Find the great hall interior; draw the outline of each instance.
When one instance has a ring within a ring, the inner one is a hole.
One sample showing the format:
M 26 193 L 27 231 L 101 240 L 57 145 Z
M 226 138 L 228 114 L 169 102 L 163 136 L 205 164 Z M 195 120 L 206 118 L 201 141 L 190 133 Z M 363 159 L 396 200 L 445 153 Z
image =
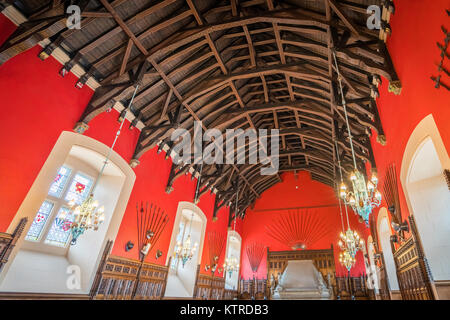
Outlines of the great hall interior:
M 159 300 L 450 300 L 450 120 L 450 0 L 0 0 L 0 95 L 2 103 L 0 134 L 0 299 Z

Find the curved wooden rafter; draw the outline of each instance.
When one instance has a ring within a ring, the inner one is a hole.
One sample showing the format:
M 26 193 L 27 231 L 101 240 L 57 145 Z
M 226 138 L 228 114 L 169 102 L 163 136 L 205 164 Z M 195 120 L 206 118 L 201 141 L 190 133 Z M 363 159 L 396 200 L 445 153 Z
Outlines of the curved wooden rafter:
M 369 161 L 375 164 L 368 137 L 373 129 L 384 144 L 384 133 L 375 101 L 381 76 L 398 85 L 398 78 L 384 43 L 378 40 L 378 32 L 366 29 L 366 7 L 358 0 L 342 1 L 270 0 L 224 1 L 202 0 L 163 0 L 157 3 L 145 4 L 132 0 L 115 0 L 83 1 L 81 30 L 65 28 L 66 16 L 52 18 L 52 13 L 62 13 L 62 6 L 52 7 L 53 2 L 49 0 L 41 7 L 30 6 L 26 16 L 30 22 L 20 27 L 0 51 L 1 63 L 47 38 L 42 57 L 50 55 L 57 48 L 67 53 L 70 59 L 63 68 L 70 70 L 76 63 L 87 71 L 85 77 L 92 77 L 100 84 L 80 119 L 86 125 L 97 115 L 120 104 L 127 105 L 135 89 L 139 85 L 131 111 L 135 119 L 134 126 L 140 121 L 143 127 L 134 155 L 134 160 L 157 145 L 161 151 L 167 145 L 169 155 L 175 144 L 169 139 L 175 128 L 184 128 L 193 133 L 193 121 L 202 121 L 203 129 L 280 129 L 280 171 L 308 170 L 313 179 L 333 186 L 335 163 L 334 139 L 343 151 L 343 169 L 349 171 L 352 165 L 348 137 L 342 129 L 344 123 L 343 108 L 336 85 L 337 75 L 331 59 L 332 51 L 336 54 L 343 81 L 348 113 L 358 162 Z M 205 165 L 200 195 L 216 189 L 217 207 L 233 201 L 232 182 L 237 176 L 242 181 L 241 188 L 246 200 L 240 200 L 236 216 L 242 216 L 245 209 L 265 190 L 281 180 L 278 175 L 267 177 L 258 175 L 261 165 Z M 195 164 L 173 164 L 166 189 L 170 193 L 174 180 L 196 168 Z M 375 4 L 383 5 L 383 1 L 375 0 Z

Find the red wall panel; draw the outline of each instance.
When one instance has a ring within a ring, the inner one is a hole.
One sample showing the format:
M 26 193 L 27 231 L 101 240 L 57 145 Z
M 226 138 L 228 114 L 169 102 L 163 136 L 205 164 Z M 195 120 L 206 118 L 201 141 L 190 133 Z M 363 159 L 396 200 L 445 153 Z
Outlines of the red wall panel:
M 171 159 L 165 160 L 165 151 L 157 155 L 156 148 L 144 154 L 140 159 L 141 164 L 134 169 L 137 176 L 133 191 L 130 198 L 112 253 L 118 255 L 134 259 L 138 259 L 138 253 L 137 246 L 129 252 L 124 252 L 125 244 L 130 240 L 137 245 L 136 207 L 137 203 L 149 201 L 153 203 L 165 211 L 170 220 L 159 240 L 147 258 L 148 261 L 161 264 L 165 264 L 179 201 L 192 202 L 194 197 L 197 179 L 191 180 L 191 174 L 181 176 L 174 182 L 173 186 L 174 190 L 168 195 L 165 191 L 166 184 L 169 176 L 171 165 Z M 214 201 L 214 194 L 207 193 L 202 196 L 198 205 L 208 219 L 207 223 L 204 247 L 201 266 L 202 273 L 205 273 L 204 268 L 204 264 L 209 264 L 208 238 L 208 233 L 214 231 L 219 233 L 226 237 L 227 233 L 228 219 L 228 208 L 222 208 L 218 214 L 218 219 L 215 223 L 212 220 Z M 154 254 L 158 249 L 163 252 L 163 256 L 156 260 Z M 225 246 L 219 261 L 219 266 L 222 266 L 225 253 Z M 238 221 L 236 230 L 239 229 L 240 221 Z
M 266 232 L 265 226 L 272 224 L 278 215 L 288 212 L 295 212 L 295 210 L 276 210 L 282 208 L 311 207 L 309 210 L 319 217 L 322 221 L 330 226 L 329 233 L 307 249 L 329 249 L 333 244 L 334 250 L 337 275 L 346 275 L 347 271 L 338 263 L 339 249 L 337 244 L 341 230 L 341 220 L 339 210 L 338 200 L 332 188 L 311 179 L 308 172 L 299 172 L 297 180 L 293 173 L 287 173 L 282 176 L 283 181 L 263 193 L 262 197 L 256 201 L 254 209 L 248 210 L 243 225 L 243 243 L 241 276 L 246 279 L 251 278 L 253 275 L 245 248 L 251 244 L 257 242 L 269 247 L 271 251 L 292 250 L 288 246 L 277 241 L 270 237 Z M 365 225 L 358 222 L 357 216 L 349 208 L 349 216 L 351 228 L 357 231 L 361 237 L 366 238 L 369 231 Z M 351 274 L 355 276 L 365 273 L 365 269 L 362 254 L 358 253 L 356 266 L 351 270 Z M 267 278 L 266 253 L 258 270 L 257 278 Z M 342 212 L 345 220 L 345 211 Z
M 437 90 L 429 77 L 438 75 L 436 64 L 440 62 L 440 51 L 435 43 L 444 43 L 444 35 L 441 29 L 441 24 L 450 30 L 450 24 L 445 9 L 450 8 L 450 0 L 435 0 L 432 5 L 426 1 L 395 0 L 396 11 L 391 20 L 392 36 L 388 38 L 387 45 L 397 72 L 403 87 L 401 95 L 397 96 L 388 92 L 388 81 L 384 78 L 380 91 L 380 97 L 377 101 L 381 119 L 387 140 L 387 145 L 383 146 L 376 142 L 376 134 L 371 139 L 378 171 L 380 191 L 381 190 L 386 170 L 389 164 L 395 163 L 397 170 L 397 178 L 400 188 L 400 198 L 402 215 L 405 219 L 409 214 L 405 197 L 400 181 L 400 173 L 403 154 L 409 138 L 415 128 L 421 120 L 431 113 L 436 123 L 447 150 L 450 150 L 450 127 L 447 122 L 450 117 L 450 92 L 443 88 Z M 450 70 L 450 61 L 446 58 L 445 67 Z M 444 83 L 450 84 L 449 78 L 443 78 Z
M 0 84 L 3 109 L 0 131 L 0 173 L 2 177 L 0 188 L 0 200 L 3 206 L 0 216 L 0 231 L 5 231 L 37 175 L 60 134 L 64 130 L 71 130 L 80 117 L 93 92 L 86 85 L 80 90 L 75 88 L 76 77 L 70 73 L 63 79 L 58 73 L 61 66 L 52 56 L 43 62 L 36 57 L 41 49 L 37 46 L 0 66 Z M 432 113 L 448 151 L 450 140 L 450 128 L 447 124 L 450 114 L 450 94 L 444 89 L 435 89 L 430 79 L 430 75 L 437 75 L 436 63 L 440 61 L 440 53 L 435 42 L 443 42 L 444 36 L 440 28 L 442 24 L 450 29 L 445 11 L 450 5 L 450 0 L 434 0 L 432 6 L 424 1 L 397 0 L 396 12 L 391 21 L 393 33 L 388 42 L 388 47 L 403 86 L 402 95 L 396 96 L 387 92 L 388 83 L 385 79 L 380 89 L 381 96 L 377 101 L 387 140 L 387 146 L 377 144 L 373 135 L 372 140 L 381 186 L 387 165 L 395 161 L 399 175 L 404 150 L 409 137 L 416 126 L 425 116 Z M 113 254 L 137 259 L 137 247 L 127 253 L 123 249 L 128 240 L 137 243 L 135 212 L 136 201 L 152 201 L 167 212 L 171 220 L 149 258 L 153 263 L 155 249 L 161 249 L 164 254 L 156 263 L 165 263 L 178 201 L 193 201 L 196 180 L 191 181 L 190 175 L 181 177 L 174 183 L 174 190 L 170 195 L 164 191 L 172 162 L 164 160 L 165 153 L 158 155 L 152 150 L 140 158 L 141 163 L 135 170 L 137 177 L 113 250 Z M 310 179 L 308 174 L 300 173 L 299 190 L 295 189 L 296 181 L 292 174 L 283 175 L 285 181 L 267 191 L 257 201 L 253 210 L 249 209 L 244 223 L 238 221 L 237 230 L 243 236 L 242 275 L 247 278 L 251 275 L 245 250 L 246 245 L 254 241 L 262 242 L 274 250 L 284 250 L 289 249 L 266 236 L 263 226 L 270 224 L 277 211 L 257 212 L 259 210 L 285 207 L 335 205 L 337 200 L 332 189 Z M 116 111 L 99 115 L 93 120 L 85 134 L 110 145 L 118 126 Z M 205 194 L 198 205 L 208 217 L 207 232 L 216 230 L 226 235 L 228 220 L 228 208 L 221 209 L 217 223 L 211 220 L 214 201 L 214 195 Z M 336 228 L 328 236 L 315 244 L 314 248 L 329 248 L 332 242 L 338 255 L 336 245 L 340 228 L 340 220 L 338 206 L 316 209 L 317 215 L 330 221 Z M 139 134 L 138 129 L 128 130 L 127 122 L 115 150 L 127 161 L 131 159 Z M 15 25 L 0 14 L 0 44 L 15 30 Z M 356 216 L 350 211 L 351 225 L 367 238 L 368 229 L 357 221 Z M 364 271 L 361 255 L 352 274 L 357 275 Z M 205 240 L 201 271 L 208 260 L 208 244 Z M 400 193 L 403 216 L 408 214 L 404 195 L 401 188 Z M 265 277 L 266 271 L 264 258 L 257 276 Z M 346 272 L 337 264 L 337 274 Z M 223 263 L 224 250 L 219 263 Z M 448 60 L 445 65 L 450 68 Z
M 118 130 L 121 124 L 118 122 L 119 112 L 112 108 L 111 112 L 106 112 L 102 113 L 93 119 L 89 124 L 89 129 L 83 134 L 102 142 L 107 145 L 111 146 L 115 138 L 117 130 Z M 130 123 L 127 119 L 124 124 L 119 137 L 115 145 L 114 150 L 118 153 L 128 162 L 131 160 L 139 137 L 140 132 L 137 128 L 129 129 Z
M 0 201 L 2 205 L 2 211 L 0 215 L 0 231 L 6 230 L 62 131 L 71 130 L 81 115 L 93 92 L 87 85 L 80 90 L 75 88 L 76 77 L 70 72 L 64 79 L 58 73 L 62 65 L 52 58 L 42 61 L 37 56 L 41 48 L 37 46 L 19 55 L 0 66 L 0 81 L 2 108 L 2 124 L 0 128 L 1 145 L 0 150 L 0 171 L 2 179 L 0 186 Z
M 16 29 L 18 27 L 10 20 L 4 15 L 0 13 L 0 44 L 1 46 Z
M 64 79 L 58 74 L 61 64 L 51 57 L 42 62 L 37 56 L 41 49 L 37 46 L 8 61 L 0 67 L 0 82 L 2 100 L 6 110 L 3 115 L 3 124 L 0 128 L 1 143 L 0 154 L 0 170 L 3 181 L 9 181 L 0 185 L 0 200 L 4 206 L 0 218 L 0 232 L 6 230 L 62 131 L 71 130 L 79 119 L 94 92 L 85 85 L 80 91 L 74 87 L 77 79 L 71 72 Z M 133 249 L 128 254 L 124 250 L 125 243 L 129 240 L 137 243 L 135 208 L 137 201 L 152 201 L 167 212 L 171 220 L 157 246 L 165 253 L 157 262 L 164 264 L 177 207 L 179 201 L 192 201 L 195 190 L 196 180 L 191 181 L 190 175 L 179 178 L 174 184 L 174 191 L 169 195 L 164 192 L 172 161 L 164 159 L 165 153 L 158 155 L 154 149 L 140 158 L 141 163 L 135 170 L 137 178 L 113 251 L 117 255 L 138 258 L 137 249 Z M 121 123 L 117 122 L 118 112 L 113 110 L 109 113 L 102 113 L 90 122 L 85 134 L 110 146 Z M 228 221 L 228 209 L 221 209 L 217 223 L 211 221 L 215 196 L 206 194 L 201 197 L 199 205 L 208 218 L 207 233 L 213 230 L 219 231 L 226 237 Z M 131 159 L 139 136 L 139 131 L 135 128 L 130 131 L 128 120 L 124 125 L 115 149 L 127 162 Z M 202 265 L 208 263 L 208 245 L 205 241 Z M 219 263 L 223 264 L 224 249 Z M 154 261 L 154 249 L 149 260 Z

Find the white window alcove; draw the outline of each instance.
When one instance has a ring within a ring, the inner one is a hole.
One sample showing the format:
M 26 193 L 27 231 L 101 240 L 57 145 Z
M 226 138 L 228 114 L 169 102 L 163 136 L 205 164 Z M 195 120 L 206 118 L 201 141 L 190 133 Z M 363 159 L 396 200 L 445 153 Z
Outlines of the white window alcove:
M 450 169 L 450 159 L 432 115 L 428 115 L 419 123 L 409 138 L 402 161 L 400 177 L 410 213 L 414 216 L 424 252 L 429 264 L 433 278 L 437 282 L 450 282 L 450 193 L 443 173 L 444 169 Z
M 237 232 L 233 230 L 229 230 L 227 236 L 227 241 L 225 257 L 226 259 L 235 258 L 239 265 L 238 269 L 232 272 L 231 277 L 228 271 L 225 274 L 225 289 L 237 290 L 238 286 L 239 276 L 240 271 L 241 249 L 242 240 L 241 236 Z
M 172 259 L 170 265 L 165 294 L 166 297 L 193 297 L 197 269 L 201 262 L 205 236 L 207 220 L 206 216 L 199 207 L 192 203 L 181 201 L 178 205 L 177 211 L 173 227 L 166 264 Z M 192 247 L 196 242 L 198 245 L 197 249 L 191 259 L 183 266 L 181 261 L 174 258 L 174 253 L 176 248 L 177 242 L 183 243 L 187 238 L 190 233 Z M 191 220 L 192 224 L 190 228 Z
M 367 276 L 367 280 L 366 284 L 369 289 L 374 289 L 372 281 L 371 272 L 371 266 L 368 254 L 366 245 L 366 241 L 363 239 L 362 238 L 363 243 L 362 250 L 364 264 L 365 268 L 365 272 Z
M 377 295 L 379 288 L 379 279 L 378 275 L 379 271 L 376 265 L 374 257 L 375 251 L 374 245 L 373 244 L 373 240 L 372 236 L 369 236 L 367 242 L 367 248 L 369 260 L 369 270 L 368 277 L 369 281 L 373 284 L 372 287 Z
M 105 209 L 105 219 L 97 231 L 89 230 L 79 237 L 75 245 L 70 245 L 71 238 L 70 234 L 57 226 L 54 221 L 60 211 L 66 209 L 68 200 L 76 194 L 82 200 L 90 191 L 105 160 L 109 146 L 89 137 L 77 133 L 65 131 L 61 134 L 10 225 L 7 232 L 11 231 L 21 218 L 28 217 L 28 222 L 23 233 L 11 255 L 0 276 L 0 292 L 20 292 L 78 294 L 88 294 L 107 241 L 115 239 L 135 181 L 135 173 L 128 164 L 120 155 L 113 151 L 103 174 L 98 183 L 94 196 Z M 70 280 L 79 273 L 79 282 Z
M 389 287 L 390 291 L 398 291 L 399 287 L 397 277 L 395 264 L 391 247 L 390 238 L 392 234 L 388 212 L 388 210 L 383 206 L 379 211 L 377 221 L 377 227 L 379 240 L 381 245 L 381 249 L 384 257 L 385 266 L 388 279 Z

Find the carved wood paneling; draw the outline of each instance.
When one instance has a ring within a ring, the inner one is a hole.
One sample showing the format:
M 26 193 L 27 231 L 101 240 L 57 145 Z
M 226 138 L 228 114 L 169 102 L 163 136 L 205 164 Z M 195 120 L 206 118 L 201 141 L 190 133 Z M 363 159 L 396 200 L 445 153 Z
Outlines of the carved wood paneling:
M 380 262 L 381 266 L 379 267 L 380 273 L 380 277 L 379 281 L 380 281 L 379 287 L 379 291 L 381 300 L 391 300 L 390 291 L 387 273 L 387 269 L 386 271 L 384 256 L 382 252 L 379 253 L 380 257 Z
M 0 300 L 89 300 L 90 296 L 87 294 L 69 294 L 47 293 L 37 293 L 15 292 L 0 292 Z
M 450 171 L 449 169 L 445 169 L 444 172 L 444 176 L 446 180 L 448 187 L 449 191 L 450 189 Z
M 102 257 L 98 267 L 97 270 L 93 283 L 91 287 L 89 295 L 91 299 L 94 297 L 97 291 L 100 284 L 100 282 L 102 278 L 102 272 L 104 269 L 105 264 L 112 248 L 113 242 L 112 240 L 108 240 L 102 254 Z
M 369 300 L 373 298 L 373 292 L 367 288 L 367 274 L 359 277 L 336 277 L 335 296 L 342 300 L 348 300 L 353 298 L 359 300 Z
M 223 300 L 236 300 L 238 297 L 238 292 L 237 290 L 233 290 L 225 289 L 224 291 Z
M 198 267 L 197 272 L 196 283 L 194 288 L 194 292 L 193 299 L 214 300 L 220 300 L 224 299 L 225 293 L 225 278 L 212 275 L 207 275 L 199 273 L 200 267 Z
M 413 216 L 409 216 L 409 220 L 411 228 L 411 237 L 401 244 L 397 249 L 392 245 L 394 260 L 396 267 L 398 281 L 401 294 L 403 300 L 434 300 L 435 298 L 432 286 L 432 276 L 419 239 L 418 234 Z
M 240 279 L 239 284 L 239 299 L 244 300 L 253 299 L 257 300 L 270 299 L 270 291 L 268 286 L 267 279 L 258 279 L 254 278 L 249 280 Z
M 392 217 L 393 221 L 399 224 L 402 222 L 401 213 L 401 209 L 400 204 L 397 178 L 396 169 L 395 163 L 391 163 L 387 168 L 384 180 L 383 189 L 385 200 L 387 204 Z
M 4 233 L 0 233 L 0 272 L 8 260 L 10 255 L 22 233 L 28 220 L 27 218 L 22 218 L 16 228 L 12 234 Z
M 115 256 L 108 256 L 107 260 L 101 268 L 101 276 L 98 285 L 93 294 L 93 299 L 116 300 L 156 300 L 161 299 L 164 295 L 166 285 L 168 270 L 168 266 L 163 266 L 124 258 Z

